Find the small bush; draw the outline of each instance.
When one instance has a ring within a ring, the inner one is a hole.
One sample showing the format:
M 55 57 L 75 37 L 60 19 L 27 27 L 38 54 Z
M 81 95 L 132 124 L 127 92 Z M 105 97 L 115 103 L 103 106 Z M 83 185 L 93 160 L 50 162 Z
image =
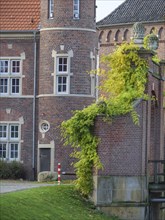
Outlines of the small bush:
M 18 179 L 22 178 L 24 179 L 26 175 L 26 172 L 24 167 L 22 163 L 15 161 L 9 162 L 2 160 L 0 160 L 0 179 Z

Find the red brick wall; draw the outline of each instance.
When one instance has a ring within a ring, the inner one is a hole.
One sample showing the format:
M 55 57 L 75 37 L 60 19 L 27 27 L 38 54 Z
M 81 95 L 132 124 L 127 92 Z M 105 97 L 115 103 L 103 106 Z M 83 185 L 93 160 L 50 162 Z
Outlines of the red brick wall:
M 98 36 L 100 36 L 99 39 L 101 36 L 100 43 L 100 55 L 103 54 L 107 54 L 113 51 L 114 48 L 116 44 L 120 44 L 125 41 L 128 42 L 130 42 L 130 38 L 132 37 L 132 28 L 133 24 L 131 25 L 126 25 L 126 24 L 123 26 L 112 26 L 108 28 L 100 28 L 98 32 Z M 144 24 L 146 31 L 145 30 L 145 35 L 150 34 L 151 31 L 154 27 L 157 34 L 162 27 L 163 29 L 163 30 L 161 34 L 161 38 L 159 41 L 159 47 L 156 52 L 157 52 L 160 59 L 165 59 L 165 24 L 161 23 L 156 23 L 152 24 Z M 118 30 L 120 30 L 119 39 L 118 41 L 115 40 L 115 36 Z M 128 30 L 127 39 L 124 39 L 124 34 L 126 30 Z M 111 32 L 111 33 L 109 41 L 107 41 L 107 36 L 109 32 L 110 30 Z
M 80 1 L 80 19 L 76 20 L 73 19 L 73 0 L 66 0 L 54 1 L 54 19 L 48 19 L 48 6 L 44 0 L 41 0 L 41 21 L 40 44 L 40 64 L 39 83 L 38 114 L 38 124 L 42 120 L 47 120 L 50 124 L 50 130 L 45 133 L 44 139 L 39 131 L 38 134 L 38 140 L 40 144 L 49 144 L 53 139 L 55 143 L 55 169 L 57 172 L 57 163 L 60 162 L 63 171 L 71 171 L 72 169 L 70 166 L 71 161 L 70 156 L 71 151 L 70 147 L 63 147 L 60 134 L 60 126 L 62 121 L 69 119 L 72 115 L 72 110 L 81 109 L 88 105 L 96 99 L 91 96 L 91 76 L 86 72 L 91 70 L 91 61 L 90 54 L 91 52 L 95 53 L 95 48 L 97 45 L 94 16 L 94 1 L 92 0 Z M 52 57 L 52 51 L 56 51 L 59 54 L 66 54 L 70 51 L 74 52 L 71 58 L 71 67 L 70 71 L 73 75 L 70 78 L 70 95 L 62 95 L 62 96 L 54 94 L 55 83 L 54 78 L 51 73 L 54 73 L 55 61 L 54 57 Z M 60 50 L 60 45 L 64 45 L 64 50 Z M 49 94 L 46 98 L 43 94 Z M 46 28 L 53 28 L 50 30 Z
M 106 176 L 113 175 L 118 175 L 122 176 L 127 175 L 134 176 L 142 174 L 142 166 L 141 168 L 142 160 L 142 128 L 141 130 L 142 123 L 142 119 L 140 119 L 141 125 L 140 127 L 134 125 L 129 115 L 126 116 L 118 117 L 113 119 L 112 124 L 102 121 L 103 118 L 99 116 L 96 120 L 95 125 L 95 133 L 100 139 L 100 143 L 98 148 L 98 152 L 100 157 L 101 162 L 103 163 L 104 169 L 98 172 L 98 175 L 102 175 Z M 138 113 L 142 114 L 142 110 L 140 107 Z
M 90 0 L 80 1 L 80 19 L 78 20 L 74 20 L 73 17 L 73 0 L 54 0 L 54 19 L 48 19 L 48 1 L 42 0 L 41 1 L 41 20 L 42 28 L 57 27 L 75 27 L 88 28 L 95 29 L 94 12 L 95 7 L 94 6 L 94 0 Z
M 97 137 L 101 139 L 98 147 L 98 153 L 105 169 L 98 171 L 98 175 L 105 176 L 113 175 L 117 175 L 124 176 L 122 175 L 130 176 L 145 175 L 148 164 L 148 160 L 159 160 L 164 159 L 164 154 L 162 155 L 164 151 L 164 145 L 161 141 L 163 135 L 161 130 L 163 127 L 163 110 L 162 105 L 163 101 L 162 92 L 162 82 L 159 71 L 159 66 L 151 62 L 149 70 L 150 68 L 151 73 L 148 73 L 148 81 L 146 87 L 146 91 L 151 98 L 155 93 L 156 97 L 156 100 L 143 101 L 137 106 L 137 110 L 139 117 L 140 126 L 134 125 L 131 118 L 129 114 L 124 116 L 113 118 L 112 123 L 109 123 L 103 120 L 103 116 L 98 116 L 95 122 L 95 128 L 94 132 Z M 149 164 L 149 174 L 152 175 L 153 173 L 153 166 Z
M 19 98 L 13 97 L 8 98 L 6 97 L 0 97 L 0 121 L 6 121 L 10 122 L 19 121 L 19 118 L 23 118 L 24 122 L 21 126 L 21 154 L 20 152 L 21 157 L 20 159 L 26 167 L 27 171 L 27 178 L 33 179 L 32 162 L 33 155 L 32 150 L 32 145 L 33 117 L 33 101 L 32 97 L 26 97 L 24 96 L 33 95 L 34 77 L 33 78 L 34 72 L 34 50 L 33 39 L 19 39 L 15 40 L 9 39 L 11 40 L 2 40 L 0 46 L 1 50 L 0 51 L 0 57 L 20 57 L 21 53 L 25 52 L 25 60 L 23 60 L 23 68 L 22 75 L 25 75 L 22 79 L 22 94 L 24 97 L 17 97 Z M 10 115 L 6 113 L 6 109 L 11 109 Z M 8 48 L 8 44 L 12 45 L 11 49 Z

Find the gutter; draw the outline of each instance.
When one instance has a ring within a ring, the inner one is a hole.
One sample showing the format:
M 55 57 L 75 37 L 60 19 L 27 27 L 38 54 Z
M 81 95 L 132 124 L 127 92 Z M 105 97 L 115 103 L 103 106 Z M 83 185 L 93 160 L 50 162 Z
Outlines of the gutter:
M 33 32 L 34 38 L 34 54 L 33 52 L 34 56 L 34 74 L 33 83 L 34 81 L 33 91 L 34 95 L 33 93 L 33 129 L 32 127 L 33 131 L 31 132 L 33 132 L 32 137 L 32 163 L 33 177 L 35 180 L 35 142 L 36 144 L 35 139 L 35 133 L 36 129 L 35 129 L 36 113 L 36 82 L 37 66 L 37 50 L 36 35 L 37 31 L 35 31 Z

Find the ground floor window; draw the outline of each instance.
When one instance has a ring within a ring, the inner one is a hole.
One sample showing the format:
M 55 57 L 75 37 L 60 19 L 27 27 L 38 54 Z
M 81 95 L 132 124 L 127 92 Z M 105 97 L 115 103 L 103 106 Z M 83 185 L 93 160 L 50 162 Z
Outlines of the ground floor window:
M 5 124 L 0 123 L 0 158 L 6 160 L 19 160 L 20 158 L 20 126 L 19 124 L 9 123 L 3 123 Z

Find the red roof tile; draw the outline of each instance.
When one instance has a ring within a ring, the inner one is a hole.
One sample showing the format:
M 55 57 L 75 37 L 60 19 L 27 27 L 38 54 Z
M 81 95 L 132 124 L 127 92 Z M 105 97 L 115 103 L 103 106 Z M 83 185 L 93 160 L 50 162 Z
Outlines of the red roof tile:
M 40 20 L 40 0 L 0 0 L 0 30 L 34 30 L 38 28 Z

